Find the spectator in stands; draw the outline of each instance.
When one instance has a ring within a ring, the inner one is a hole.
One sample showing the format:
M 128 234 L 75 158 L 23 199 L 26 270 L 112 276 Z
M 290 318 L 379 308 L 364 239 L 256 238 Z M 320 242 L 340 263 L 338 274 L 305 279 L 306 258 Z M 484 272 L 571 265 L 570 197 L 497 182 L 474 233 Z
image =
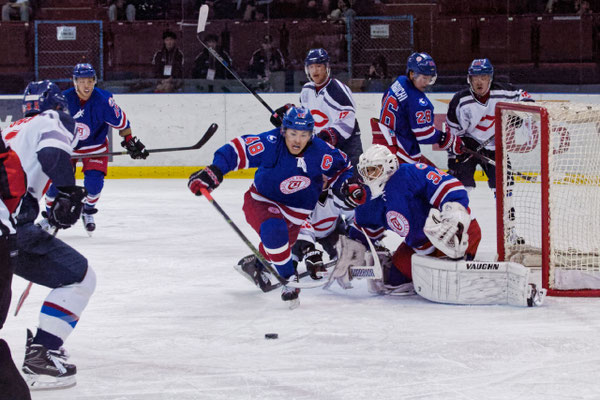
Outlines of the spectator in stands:
M 250 65 L 249 71 L 251 78 L 268 79 L 272 72 L 281 71 L 285 70 L 285 60 L 281 52 L 278 48 L 274 48 L 271 35 L 268 34 L 263 37 L 261 48 L 257 49 L 252 55 L 249 65 Z
M 573 0 L 548 0 L 545 11 L 548 13 L 559 14 L 575 14 L 575 6 Z
M 191 76 L 195 79 L 205 79 L 209 80 L 220 79 L 229 79 L 231 76 L 223 65 L 205 48 L 196 58 L 194 68 Z M 218 36 L 213 34 L 208 34 L 205 40 L 205 44 L 216 51 L 231 69 L 232 64 L 232 60 L 229 54 L 222 48 L 218 48 Z
M 142 20 L 156 20 L 163 19 L 167 18 L 168 8 L 169 10 L 170 3 L 169 1 L 159 0 L 135 0 L 137 9 L 138 15 L 137 19 Z
M 130 22 L 135 21 L 136 17 L 136 9 L 132 2 L 123 0 L 114 0 L 108 9 L 109 21 L 113 22 L 116 21 L 122 21 L 126 20 Z
M 334 21 L 345 22 L 348 18 L 352 19 L 356 16 L 356 12 L 351 8 L 350 0 L 338 0 L 338 7 L 332 11 L 328 18 Z
M 576 11 L 576 15 L 581 16 L 586 15 L 590 15 L 594 12 L 591 9 L 589 1 L 583 0 L 584 1 L 576 0 L 575 5 Z
M 370 66 L 364 82 L 361 88 L 362 91 L 373 92 L 384 92 L 387 88 L 389 86 L 389 82 L 386 81 L 388 77 L 387 74 L 387 61 L 383 55 L 378 55 Z
M 2 21 L 10 21 L 12 16 L 16 18 L 20 18 L 21 21 L 29 21 L 30 14 L 32 13 L 32 9 L 28 0 L 9 0 L 2 8 Z
M 167 29 L 163 34 L 163 47 L 155 53 L 152 62 L 154 70 L 154 77 L 162 80 L 157 88 L 161 88 L 161 91 L 174 91 L 182 86 L 182 82 L 178 80 L 183 79 L 183 73 L 184 55 L 177 46 L 177 34 Z

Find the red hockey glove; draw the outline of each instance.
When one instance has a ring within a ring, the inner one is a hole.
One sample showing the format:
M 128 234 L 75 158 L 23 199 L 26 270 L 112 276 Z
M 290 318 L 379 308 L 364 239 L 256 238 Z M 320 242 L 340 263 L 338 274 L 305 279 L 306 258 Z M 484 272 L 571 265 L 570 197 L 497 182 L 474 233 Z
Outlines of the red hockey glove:
M 276 127 L 280 127 L 282 124 L 283 115 L 292 107 L 294 107 L 294 104 L 288 103 L 276 109 L 274 113 L 272 114 L 270 118 L 270 122 Z
M 338 135 L 336 131 L 332 128 L 327 128 L 322 130 L 317 134 L 317 138 L 318 137 L 326 142 L 330 143 L 331 145 L 335 147 L 338 142 Z
M 340 190 L 341 198 L 348 207 L 353 209 L 365 203 L 368 195 L 366 189 L 364 185 L 360 183 L 350 183 L 346 180 L 342 185 Z
M 194 172 L 190 177 L 188 183 L 188 187 L 195 195 L 200 196 L 201 194 L 201 189 L 204 188 L 210 192 L 219 186 L 223 179 L 223 175 L 218 167 L 214 165 L 210 165 L 205 168 L 201 170 Z
M 132 159 L 146 159 L 149 154 L 144 145 L 138 138 L 130 134 L 125 136 L 121 144 L 122 147 L 125 148 Z
M 443 132 L 438 143 L 441 149 L 447 150 L 456 155 L 464 154 L 462 150 L 463 144 L 461 138 L 448 132 Z

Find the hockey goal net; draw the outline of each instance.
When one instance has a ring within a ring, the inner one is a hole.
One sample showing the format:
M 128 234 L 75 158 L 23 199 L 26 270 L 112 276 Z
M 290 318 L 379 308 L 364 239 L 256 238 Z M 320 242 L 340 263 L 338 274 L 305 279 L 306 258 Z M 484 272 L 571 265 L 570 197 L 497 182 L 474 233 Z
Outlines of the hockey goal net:
M 558 296 L 600 296 L 600 105 L 559 102 L 498 103 L 496 109 L 497 242 L 499 259 L 515 261 L 527 266 L 542 268 L 542 286 L 548 289 L 548 294 Z

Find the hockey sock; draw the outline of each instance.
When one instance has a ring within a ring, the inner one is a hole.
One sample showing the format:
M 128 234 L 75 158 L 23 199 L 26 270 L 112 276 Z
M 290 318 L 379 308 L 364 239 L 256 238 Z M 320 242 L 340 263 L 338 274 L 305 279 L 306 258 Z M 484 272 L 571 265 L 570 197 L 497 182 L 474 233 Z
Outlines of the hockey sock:
M 40 335 L 39 340 L 46 341 L 45 346 L 50 349 L 57 349 L 56 342 L 49 335 L 56 337 L 64 342 L 69 335 L 78 323 L 80 314 L 82 313 L 95 289 L 96 281 L 96 277 L 92 268 L 88 266 L 86 274 L 83 280 L 77 283 L 53 289 L 46 298 L 42 307 L 39 319 L 38 333 L 36 338 Z M 40 333 L 41 330 L 48 334 Z
M 279 273 L 282 277 L 287 278 L 295 273 L 288 238 L 288 228 L 284 219 L 270 218 L 262 223 L 260 229 L 260 235 L 264 251 L 267 253 L 268 257 L 277 269 Z
M 104 175 L 101 171 L 93 170 L 89 170 L 84 173 L 84 186 L 88 193 L 86 197 L 84 202 L 87 207 L 94 207 L 98 201 L 104 184 Z

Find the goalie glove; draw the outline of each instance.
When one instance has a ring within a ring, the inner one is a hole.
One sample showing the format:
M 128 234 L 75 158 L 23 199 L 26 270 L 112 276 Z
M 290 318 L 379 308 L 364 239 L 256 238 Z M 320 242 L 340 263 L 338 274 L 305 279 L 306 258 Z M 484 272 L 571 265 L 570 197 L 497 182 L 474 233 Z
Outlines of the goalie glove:
M 61 229 L 67 229 L 76 223 L 80 218 L 83 206 L 83 200 L 87 194 L 85 188 L 78 186 L 70 186 L 68 187 L 62 187 L 58 188 L 58 193 L 47 215 L 50 224 Z
M 470 224 L 471 219 L 469 214 L 465 208 L 459 203 L 455 202 L 448 202 L 443 205 L 441 211 L 437 209 L 431 209 L 423 229 L 425 234 L 434 246 L 452 259 L 458 259 L 463 258 L 468 246 L 468 236 L 467 232 Z
M 210 192 L 219 186 L 223 179 L 223 175 L 218 167 L 214 165 L 210 165 L 205 168 L 201 170 L 197 171 L 190 175 L 188 183 L 188 188 L 197 196 L 201 196 L 201 189 L 203 188 Z
M 334 194 L 344 202 L 347 207 L 353 209 L 363 204 L 367 201 L 368 194 L 366 188 L 362 183 L 356 182 L 351 182 L 347 181 L 343 182 L 339 190 L 339 191 L 334 190 Z
M 282 124 L 283 115 L 292 107 L 294 107 L 294 104 L 288 103 L 276 109 L 270 118 L 270 122 L 277 128 L 281 126 Z
M 329 275 L 328 280 L 324 288 L 329 288 L 335 281 L 344 289 L 349 289 L 353 287 L 351 283 L 352 277 L 350 271 L 350 267 L 364 265 L 365 259 L 366 248 L 361 242 L 351 239 L 346 236 L 340 235 L 337 243 L 336 244 L 336 250 L 338 254 L 338 259 L 334 269 Z
M 132 159 L 146 159 L 149 154 L 144 145 L 138 138 L 130 134 L 125 136 L 121 144 L 122 147 L 125 148 Z

